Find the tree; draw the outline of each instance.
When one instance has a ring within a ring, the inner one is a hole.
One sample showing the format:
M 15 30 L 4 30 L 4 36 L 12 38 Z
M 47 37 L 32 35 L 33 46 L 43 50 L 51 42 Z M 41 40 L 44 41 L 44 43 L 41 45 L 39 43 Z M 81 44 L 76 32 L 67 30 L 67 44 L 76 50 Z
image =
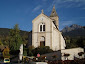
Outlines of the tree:
M 3 51 L 3 57 L 6 58 L 10 58 L 9 50 L 8 46 L 6 46 Z
M 22 40 L 25 42 L 23 43 L 26 47 L 26 44 L 28 44 L 28 39 L 29 31 L 28 33 L 26 32 L 25 32 L 22 37 Z
M 28 49 L 28 54 L 29 56 L 33 56 L 33 52 L 31 51 L 35 48 L 33 46 L 29 46 Z
M 16 24 L 13 29 L 10 30 L 9 37 L 9 44 L 10 50 L 19 50 L 20 45 L 23 43 L 22 40 L 21 36 L 20 35 L 20 31 L 18 25 L 19 24 Z
M 85 45 L 85 38 L 81 37 L 77 40 L 77 45 L 80 47 L 84 47 Z
M 3 45 L 2 41 L 0 39 L 0 45 Z
M 9 36 L 2 37 L 5 38 L 3 40 L 3 44 L 9 46 Z

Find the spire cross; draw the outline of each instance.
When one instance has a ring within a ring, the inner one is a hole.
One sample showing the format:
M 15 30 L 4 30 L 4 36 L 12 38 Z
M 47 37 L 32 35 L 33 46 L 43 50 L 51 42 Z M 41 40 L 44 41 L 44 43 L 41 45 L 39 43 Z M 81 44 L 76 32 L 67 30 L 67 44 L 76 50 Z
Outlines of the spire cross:
M 42 13 L 44 13 L 42 8 L 41 12 L 42 10 Z
M 55 5 L 52 7 L 55 8 Z

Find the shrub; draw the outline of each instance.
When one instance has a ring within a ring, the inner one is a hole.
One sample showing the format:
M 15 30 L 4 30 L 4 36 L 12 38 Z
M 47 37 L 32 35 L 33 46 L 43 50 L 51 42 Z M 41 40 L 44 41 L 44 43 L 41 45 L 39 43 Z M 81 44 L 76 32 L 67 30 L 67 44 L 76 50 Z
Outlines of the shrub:
M 33 55 L 36 56 L 39 52 L 39 54 L 43 54 L 53 52 L 49 47 L 50 46 L 44 46 L 42 47 L 38 47 L 32 50 Z
M 57 56 L 58 55 L 54 55 L 52 56 L 55 61 L 57 57 Z
M 11 50 L 10 53 L 12 55 L 18 55 L 20 51 L 21 50 Z

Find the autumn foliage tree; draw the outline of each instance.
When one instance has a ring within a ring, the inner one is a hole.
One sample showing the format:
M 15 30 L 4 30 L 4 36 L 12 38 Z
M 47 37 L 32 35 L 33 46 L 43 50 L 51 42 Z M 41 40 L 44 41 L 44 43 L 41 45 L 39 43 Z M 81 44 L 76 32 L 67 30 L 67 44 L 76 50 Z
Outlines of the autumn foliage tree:
M 0 39 L 0 45 L 3 45 L 2 41 Z
M 10 51 L 8 47 L 9 46 L 6 46 L 3 51 L 3 57 L 6 58 L 10 58 L 10 56 L 9 51 Z

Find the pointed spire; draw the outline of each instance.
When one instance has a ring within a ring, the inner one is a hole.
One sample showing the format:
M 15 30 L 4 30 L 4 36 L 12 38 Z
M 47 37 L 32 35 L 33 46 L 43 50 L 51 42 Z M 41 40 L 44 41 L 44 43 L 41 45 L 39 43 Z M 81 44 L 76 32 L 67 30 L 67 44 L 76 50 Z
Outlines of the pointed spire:
M 42 8 L 41 13 L 44 13 Z
M 50 16 L 51 17 L 53 17 L 58 16 L 56 12 L 55 6 L 54 5 Z

